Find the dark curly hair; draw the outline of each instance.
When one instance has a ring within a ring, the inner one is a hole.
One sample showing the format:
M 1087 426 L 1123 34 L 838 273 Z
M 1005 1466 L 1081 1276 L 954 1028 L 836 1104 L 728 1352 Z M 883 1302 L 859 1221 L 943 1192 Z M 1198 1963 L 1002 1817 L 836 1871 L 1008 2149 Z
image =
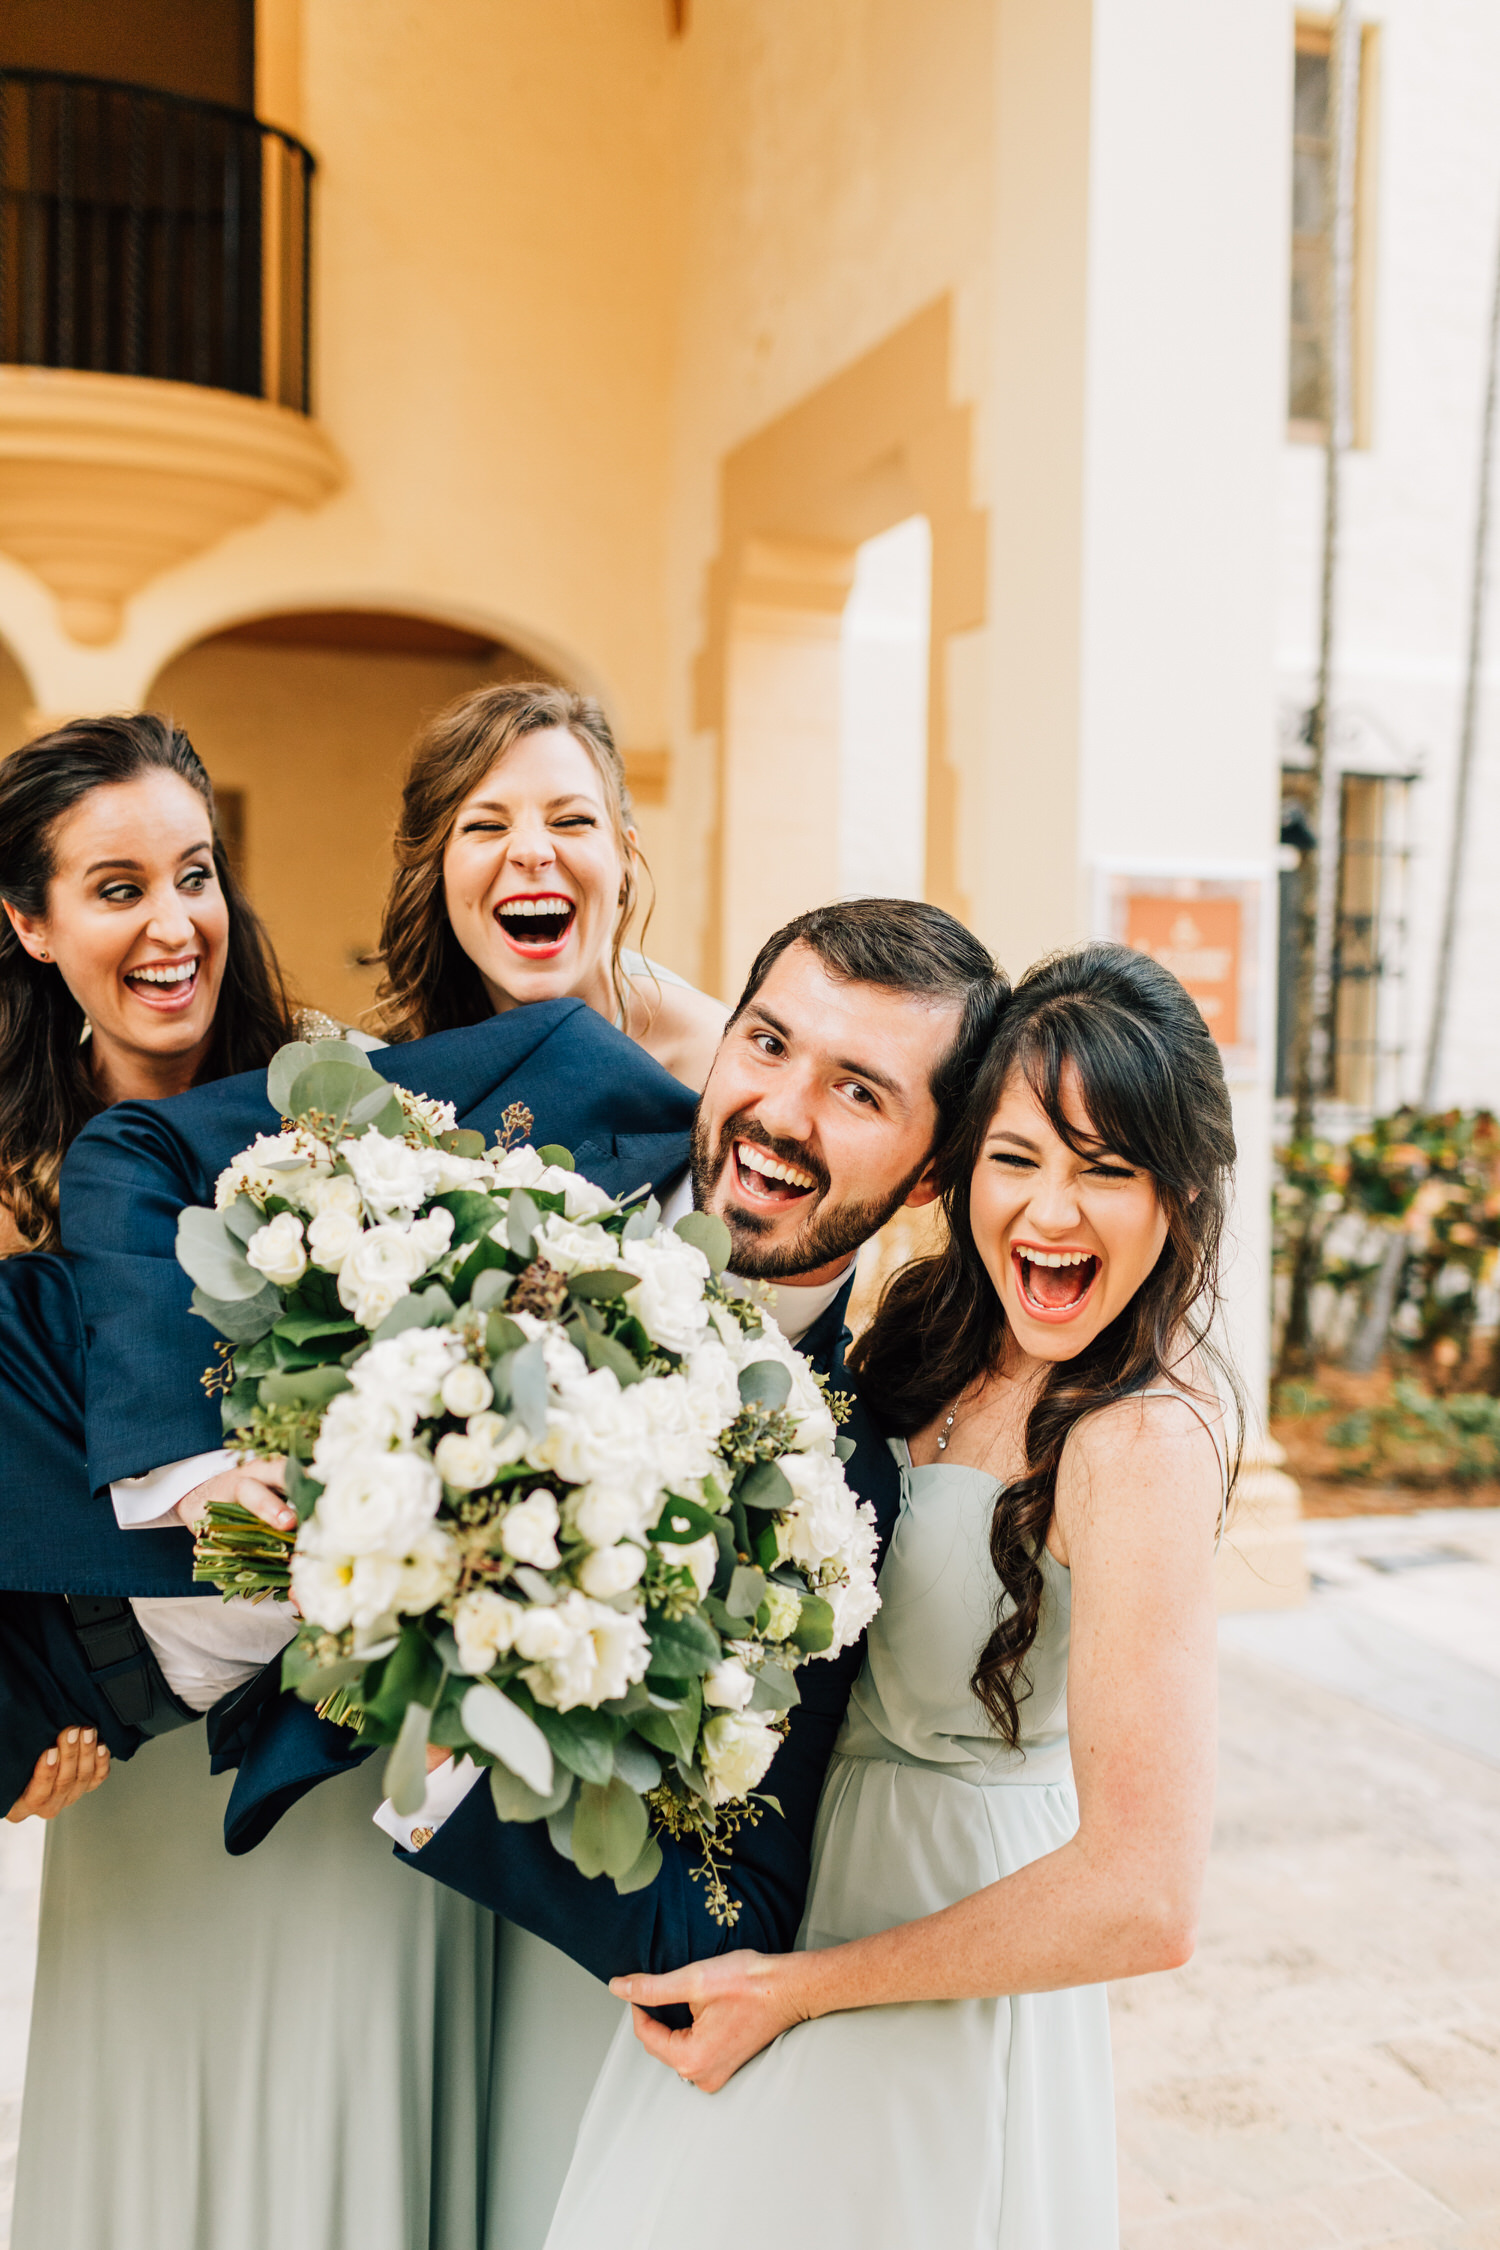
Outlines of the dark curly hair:
M 229 930 L 226 963 L 204 1080 L 263 1067 L 281 1044 L 295 1036 L 278 965 L 264 930 L 235 879 L 219 835 L 211 781 L 186 734 L 163 717 L 142 713 L 78 720 L 31 741 L 0 762 L 0 898 L 28 918 L 46 915 L 58 823 L 95 789 L 127 783 L 152 770 L 176 773 L 201 797 L 212 825 L 214 868 L 228 907 Z M 67 1148 L 84 1123 L 103 1107 L 90 1069 L 91 1049 L 80 1045 L 83 1014 L 55 968 L 38 962 L 24 949 L 8 917 L 0 916 L 0 1197 L 29 1247 L 58 1247 L 58 1171 Z
M 1077 1357 L 1050 1366 L 1026 1420 L 1026 1471 L 997 1494 L 989 1544 L 1001 1591 L 994 1628 L 976 1662 L 971 1684 L 993 1725 L 1012 1748 L 1019 1740 L 1019 1704 L 1030 1690 L 1025 1663 L 1038 1631 L 1044 1583 L 1041 1557 L 1054 1512 L 1058 1470 L 1067 1440 L 1083 1416 L 1154 1384 L 1193 1388 L 1184 1371 L 1199 1357 L 1218 1368 L 1237 1406 L 1241 1399 L 1234 1371 L 1208 1340 L 1219 1299 L 1218 1267 L 1235 1147 L 1230 1100 L 1217 1048 L 1196 1005 L 1178 980 L 1151 958 L 1120 945 L 1097 942 L 1050 958 L 1032 968 L 1014 990 L 940 1164 L 949 1237 L 941 1252 L 897 1271 L 848 1363 L 886 1425 L 899 1435 L 916 1432 L 999 1364 L 1006 1331 L 1005 1312 L 978 1251 L 970 1222 L 970 1187 L 989 1127 L 1008 1080 L 1022 1072 L 1059 1136 L 1080 1156 L 1106 1150 L 1151 1175 L 1167 1222 L 1166 1240 L 1153 1271 L 1124 1309 Z M 1091 1133 L 1082 1137 L 1063 1107 L 1062 1077 L 1071 1063 Z

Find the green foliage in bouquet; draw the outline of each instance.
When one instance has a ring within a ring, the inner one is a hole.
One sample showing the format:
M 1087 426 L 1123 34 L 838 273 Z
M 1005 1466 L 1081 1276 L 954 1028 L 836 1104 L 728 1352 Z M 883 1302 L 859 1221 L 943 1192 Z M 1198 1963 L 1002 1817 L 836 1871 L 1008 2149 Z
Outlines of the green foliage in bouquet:
M 267 1078 L 284 1130 L 260 1140 L 220 1176 L 215 1207 L 182 1213 L 178 1249 L 199 1312 L 223 1337 L 208 1385 L 220 1398 L 226 1441 L 243 1456 L 283 1459 L 298 1529 L 284 1537 L 238 1508 L 215 1507 L 198 1543 L 196 1574 L 231 1596 L 294 1600 L 303 1620 L 282 1662 L 285 1686 L 391 1748 L 386 1788 L 403 1813 L 423 1802 L 429 1743 L 485 1764 L 501 1818 L 546 1822 L 557 1850 L 626 1891 L 650 1882 L 661 1861 L 657 1833 L 700 1837 L 712 1910 L 733 1922 L 723 1863 L 798 1700 L 796 1666 L 849 1644 L 875 1609 L 873 1524 L 842 1478 L 841 1409 L 755 1303 L 722 1283 L 730 1242 L 721 1221 L 695 1212 L 666 1233 L 654 1202 L 621 1206 L 576 1173 L 567 1150 L 519 1145 L 532 1120 L 513 1112 L 494 1147 L 455 1128 L 451 1111 L 391 1085 L 339 1041 L 283 1048 Z

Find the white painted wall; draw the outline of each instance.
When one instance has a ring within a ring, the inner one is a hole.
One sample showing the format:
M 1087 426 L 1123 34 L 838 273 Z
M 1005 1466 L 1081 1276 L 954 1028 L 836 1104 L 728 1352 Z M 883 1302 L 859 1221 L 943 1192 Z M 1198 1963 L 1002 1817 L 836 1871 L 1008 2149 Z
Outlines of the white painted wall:
M 924 895 L 926 840 L 927 738 L 932 542 L 928 520 L 918 515 L 863 543 L 857 551 L 854 582 L 843 614 L 840 641 L 839 893 L 919 898 Z

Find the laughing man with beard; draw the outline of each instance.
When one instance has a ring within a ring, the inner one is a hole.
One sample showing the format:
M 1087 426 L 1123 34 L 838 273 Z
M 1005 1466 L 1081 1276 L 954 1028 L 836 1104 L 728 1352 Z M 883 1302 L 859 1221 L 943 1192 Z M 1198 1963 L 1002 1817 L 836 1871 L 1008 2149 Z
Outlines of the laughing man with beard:
M 721 1216 L 732 1235 L 730 1277 L 772 1285 L 777 1324 L 835 1389 L 854 1389 L 844 1371 L 845 1317 L 859 1250 L 900 1207 L 934 1200 L 934 1157 L 1009 991 L 979 940 L 942 910 L 917 902 L 870 898 L 798 916 L 764 945 L 724 1034 L 694 1119 L 690 1167 L 663 1196 L 665 1225 L 695 1207 Z M 664 1867 L 650 1887 L 622 1899 L 606 1878 L 588 1880 L 554 1851 L 544 1825 L 501 1824 L 477 1768 L 440 1753 L 422 1810 L 407 1820 L 385 1805 L 378 1817 L 414 1866 L 504 1917 L 498 1992 L 498 2053 L 491 2103 L 488 2250 L 538 2250 L 567 2166 L 577 2125 L 621 2011 L 599 1980 L 636 1969 L 664 1970 L 733 1947 L 787 1950 L 800 1925 L 819 1790 L 863 1655 L 863 1642 L 798 1670 L 801 1701 L 762 1788 L 780 1804 L 737 1837 L 726 1880 L 741 1909 L 732 1931 L 709 1916 L 694 1843 L 663 1839 Z M 844 1434 L 855 1442 L 845 1475 L 876 1514 L 882 1553 L 896 1518 L 900 1485 L 894 1458 L 858 1396 Z

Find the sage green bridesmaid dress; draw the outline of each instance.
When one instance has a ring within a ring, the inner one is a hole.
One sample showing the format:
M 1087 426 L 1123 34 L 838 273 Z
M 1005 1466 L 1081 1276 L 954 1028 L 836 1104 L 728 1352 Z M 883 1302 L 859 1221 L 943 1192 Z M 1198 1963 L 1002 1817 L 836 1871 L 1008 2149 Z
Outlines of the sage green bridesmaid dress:
M 764 2250 L 1083 2250 L 1116 2250 L 1118 2234 L 1112 2065 L 1105 1989 L 1100 1986 L 1021 1996 L 881 2007 L 827 2016 L 786 2033 L 709 2098 L 648 2057 L 622 2023 L 585 2116 L 546 2250 Z M 798 1947 L 825 1947 L 931 1914 L 1062 1846 L 1079 1819 L 1065 1727 L 1070 1574 L 1050 1556 L 1018 1751 L 994 1735 L 968 1685 L 972 1664 L 990 1629 L 997 1586 L 987 1547 L 996 1480 L 973 1467 L 913 1466 L 901 1445 L 902 1508 L 880 1578 L 882 1601 L 823 1791 L 814 1843 L 812 1881 Z
M 221 1824 L 232 1777 L 211 1778 L 201 1725 L 153 1741 L 49 1829 L 11 2250 L 477 2250 L 483 2238 L 495 1924 L 489 1915 L 397 1863 L 371 1817 L 382 1794 L 380 1756 L 312 1791 L 248 1857 L 227 1857 Z

